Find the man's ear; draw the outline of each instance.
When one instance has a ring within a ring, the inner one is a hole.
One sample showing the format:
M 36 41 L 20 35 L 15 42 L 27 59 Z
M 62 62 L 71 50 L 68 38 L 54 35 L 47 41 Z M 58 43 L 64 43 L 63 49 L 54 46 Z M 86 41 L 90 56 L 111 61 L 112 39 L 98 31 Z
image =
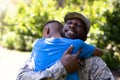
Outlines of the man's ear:
M 85 35 L 83 40 L 86 41 L 87 38 L 87 34 L 86 37 Z

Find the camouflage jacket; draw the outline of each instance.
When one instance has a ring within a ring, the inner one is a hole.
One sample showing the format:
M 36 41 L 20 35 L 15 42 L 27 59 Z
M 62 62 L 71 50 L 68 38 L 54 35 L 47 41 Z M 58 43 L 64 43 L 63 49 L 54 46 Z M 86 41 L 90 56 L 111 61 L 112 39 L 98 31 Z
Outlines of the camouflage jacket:
M 34 61 L 33 63 L 32 58 L 30 58 L 20 70 L 17 76 L 17 79 L 15 80 L 65 80 L 65 75 L 66 77 L 67 73 L 64 68 L 61 62 L 59 61 L 58 61 L 52 66 L 44 71 L 34 72 L 33 69 Z M 80 62 L 80 68 L 79 71 L 78 69 L 79 73 L 80 80 L 114 80 L 114 78 L 110 70 L 107 66 L 105 62 L 102 61 L 102 59 L 96 56 L 93 56 L 87 59 L 81 59 Z

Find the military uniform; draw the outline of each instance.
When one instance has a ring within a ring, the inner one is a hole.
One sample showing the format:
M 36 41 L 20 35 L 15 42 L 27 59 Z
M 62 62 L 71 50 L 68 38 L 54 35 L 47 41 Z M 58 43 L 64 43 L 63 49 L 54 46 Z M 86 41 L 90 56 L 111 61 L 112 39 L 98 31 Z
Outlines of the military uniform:
M 33 69 L 34 63 L 31 57 L 20 70 L 18 76 L 17 75 L 17 80 L 65 80 L 65 75 L 66 77 L 67 73 L 62 64 L 60 61 L 58 61 L 52 66 L 44 71 L 34 72 Z M 105 62 L 102 61 L 102 59 L 96 56 L 93 56 L 87 59 L 80 59 L 80 67 L 78 71 L 79 71 L 79 74 L 80 80 L 114 80 L 114 78 L 110 70 L 107 66 Z

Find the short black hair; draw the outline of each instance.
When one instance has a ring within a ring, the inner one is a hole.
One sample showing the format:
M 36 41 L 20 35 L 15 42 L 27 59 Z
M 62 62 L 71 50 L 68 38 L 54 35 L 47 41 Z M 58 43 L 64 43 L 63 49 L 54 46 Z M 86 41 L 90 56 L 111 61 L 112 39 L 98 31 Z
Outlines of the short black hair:
M 52 20 L 48 21 L 48 22 L 44 24 L 44 27 L 51 23 L 55 23 L 59 26 L 58 27 L 57 26 L 55 31 L 57 32 L 61 32 L 59 33 L 62 34 L 63 24 L 56 20 Z
M 63 24 L 56 20 L 51 20 L 44 24 L 44 26 L 45 26 L 51 23 L 58 23 L 62 28 L 63 26 Z

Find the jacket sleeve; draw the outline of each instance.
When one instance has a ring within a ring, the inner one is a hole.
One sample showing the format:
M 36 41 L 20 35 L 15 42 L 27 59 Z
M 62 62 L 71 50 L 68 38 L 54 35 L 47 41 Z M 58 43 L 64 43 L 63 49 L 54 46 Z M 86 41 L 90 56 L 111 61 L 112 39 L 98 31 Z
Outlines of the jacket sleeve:
M 61 80 L 62 80 L 62 79 L 61 75 L 62 76 L 66 74 L 66 71 L 63 66 L 61 62 L 61 61 L 58 60 L 56 63 L 49 68 L 48 68 L 44 71 L 34 72 L 33 68 L 34 64 L 34 63 L 31 57 L 25 62 L 26 63 L 22 66 L 24 67 L 21 67 L 17 76 L 17 79 L 15 80 L 40 80 L 44 79 L 45 80 L 49 80 L 53 79 L 56 80 L 60 79 L 60 76 L 61 78 Z
M 80 71 L 79 77 L 80 75 L 81 80 L 114 80 L 114 77 L 112 73 L 109 68 L 108 68 L 106 63 L 99 57 L 95 56 L 91 56 L 90 58 L 81 60 L 81 61 L 80 65 L 81 64 L 80 69 L 79 73 Z

